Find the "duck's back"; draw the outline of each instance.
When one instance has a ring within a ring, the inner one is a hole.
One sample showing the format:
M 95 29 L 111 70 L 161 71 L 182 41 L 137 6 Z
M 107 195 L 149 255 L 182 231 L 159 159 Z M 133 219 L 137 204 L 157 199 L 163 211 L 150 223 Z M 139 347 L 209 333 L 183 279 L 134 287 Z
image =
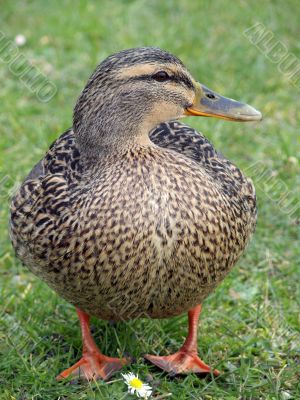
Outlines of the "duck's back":
M 185 125 L 175 121 L 159 125 L 149 136 L 158 149 L 155 161 L 151 161 L 152 154 L 144 160 L 141 181 L 131 174 L 130 165 L 127 172 L 117 169 L 112 173 L 104 173 L 101 179 L 91 182 L 84 180 L 85 172 L 72 130 L 66 132 L 50 148 L 46 155 L 33 169 L 12 201 L 11 212 L 11 237 L 18 256 L 30 269 L 71 302 L 94 315 L 109 319 L 137 317 L 140 312 L 156 318 L 179 314 L 202 300 L 226 274 L 244 249 L 254 228 L 256 216 L 255 194 L 252 182 L 244 177 L 234 165 L 222 157 L 204 137 Z M 185 172 L 192 180 L 190 186 L 185 176 Z M 157 173 L 151 171 L 152 164 Z

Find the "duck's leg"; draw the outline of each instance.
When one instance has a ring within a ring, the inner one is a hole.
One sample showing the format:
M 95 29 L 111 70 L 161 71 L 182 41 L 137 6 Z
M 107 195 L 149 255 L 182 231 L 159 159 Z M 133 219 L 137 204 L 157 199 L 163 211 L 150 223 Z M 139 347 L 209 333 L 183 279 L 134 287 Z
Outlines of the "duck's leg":
M 82 358 L 75 364 L 58 375 L 57 379 L 60 380 L 70 376 L 79 377 L 86 380 L 91 380 L 99 378 L 106 380 L 110 378 L 113 373 L 121 369 L 128 361 L 125 359 L 114 358 L 108 357 L 102 354 L 95 343 L 90 332 L 89 322 L 90 316 L 79 309 L 76 309 L 79 319 L 81 328 L 83 347 Z
M 165 371 L 175 375 L 176 374 L 186 374 L 191 372 L 198 373 L 212 373 L 216 376 L 220 374 L 218 370 L 213 370 L 199 358 L 197 348 L 197 329 L 199 317 L 201 310 L 201 304 L 188 311 L 189 328 L 188 331 L 188 335 L 182 347 L 175 354 L 167 356 L 160 356 L 146 355 L 145 358 L 149 361 Z

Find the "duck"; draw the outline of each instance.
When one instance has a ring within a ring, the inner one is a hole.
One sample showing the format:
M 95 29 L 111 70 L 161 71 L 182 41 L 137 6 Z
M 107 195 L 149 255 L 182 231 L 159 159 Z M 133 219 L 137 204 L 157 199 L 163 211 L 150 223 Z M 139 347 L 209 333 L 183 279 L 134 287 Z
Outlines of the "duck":
M 102 354 L 90 331 L 90 318 L 94 317 L 109 321 L 126 321 L 139 318 L 169 318 L 188 312 L 188 335 L 182 346 L 176 353 L 167 355 L 145 355 L 146 360 L 169 374 L 206 373 L 217 376 L 219 371 L 207 365 L 198 355 L 197 342 L 197 331 L 202 302 L 220 284 L 243 253 L 255 229 L 257 210 L 254 184 L 234 164 L 217 151 L 205 136 L 178 120 L 187 116 L 213 117 L 231 121 L 260 121 L 262 114 L 251 106 L 220 95 L 194 79 L 181 60 L 167 51 L 154 47 L 142 47 L 123 50 L 108 57 L 97 66 L 75 104 L 72 127 L 58 137 L 43 157 L 33 168 L 12 199 L 10 210 L 10 236 L 16 255 L 29 270 L 76 308 L 80 324 L 83 345 L 81 359 L 58 375 L 57 380 L 78 376 L 87 380 L 98 379 L 107 380 L 130 361 L 127 357 L 117 358 Z

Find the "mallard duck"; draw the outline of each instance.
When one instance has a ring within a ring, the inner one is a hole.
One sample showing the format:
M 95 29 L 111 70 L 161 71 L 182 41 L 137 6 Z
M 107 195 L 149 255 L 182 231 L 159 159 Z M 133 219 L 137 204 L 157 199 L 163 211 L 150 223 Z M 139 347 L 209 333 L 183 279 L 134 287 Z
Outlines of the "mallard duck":
M 189 328 L 187 339 L 177 353 L 168 356 L 146 355 L 146 359 L 169 373 L 219 373 L 199 359 L 197 348 L 197 326 L 202 302 L 226 276 L 245 249 L 256 223 L 256 203 L 254 185 L 239 169 L 217 152 L 203 135 L 177 120 L 185 116 L 205 116 L 237 121 L 258 121 L 262 114 L 250 106 L 219 95 L 195 80 L 178 58 L 158 48 L 137 48 L 122 51 L 107 58 L 97 67 L 78 99 L 74 109 L 73 127 L 60 136 L 51 146 L 43 158 L 32 170 L 11 202 L 10 234 L 17 257 L 34 273 L 65 299 L 76 307 L 81 327 L 83 343 L 83 357 L 74 365 L 59 374 L 58 379 L 79 375 L 89 379 L 107 379 L 130 360 L 103 356 L 93 339 L 89 327 L 90 315 L 106 320 L 123 321 L 135 318 L 166 318 L 188 312 Z

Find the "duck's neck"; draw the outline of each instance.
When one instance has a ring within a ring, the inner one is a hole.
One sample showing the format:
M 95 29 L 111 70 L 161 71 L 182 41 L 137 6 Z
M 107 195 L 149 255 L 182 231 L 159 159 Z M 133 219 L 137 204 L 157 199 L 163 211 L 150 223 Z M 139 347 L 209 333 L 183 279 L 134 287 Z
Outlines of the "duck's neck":
M 74 120 L 73 129 L 83 161 L 89 165 L 105 163 L 108 158 L 111 159 L 116 158 L 127 152 L 133 147 L 140 145 L 144 147 L 153 145 L 149 138 L 150 131 L 159 123 L 157 113 L 150 113 L 151 107 L 137 107 L 131 104 L 124 104 L 115 101 L 110 104 L 102 104 L 99 109 L 83 107 L 74 115 Z
M 87 169 L 91 170 L 98 169 L 102 165 L 106 165 L 112 163 L 121 158 L 132 149 L 138 147 L 148 148 L 154 145 L 149 138 L 149 134 L 153 127 L 146 123 L 136 121 L 130 124 L 121 125 L 113 121 L 105 126 L 89 125 L 86 130 L 78 132 L 74 131 L 77 142 L 83 163 Z

